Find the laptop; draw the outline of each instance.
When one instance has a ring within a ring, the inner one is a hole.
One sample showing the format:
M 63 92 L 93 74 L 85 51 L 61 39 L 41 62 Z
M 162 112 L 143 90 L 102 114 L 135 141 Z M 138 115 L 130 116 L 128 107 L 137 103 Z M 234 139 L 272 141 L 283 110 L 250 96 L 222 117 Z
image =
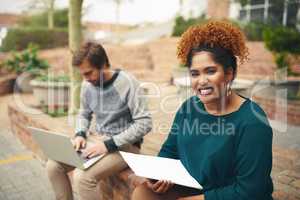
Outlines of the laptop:
M 34 141 L 36 141 L 46 156 L 51 159 L 57 161 L 73 166 L 80 169 L 85 170 L 89 168 L 104 156 L 105 154 L 101 155 L 91 158 L 86 158 L 83 156 L 81 151 L 76 151 L 74 148 L 70 137 L 66 135 L 53 132 L 46 130 L 33 127 L 28 127 L 32 134 Z M 94 145 L 87 141 L 86 147 Z

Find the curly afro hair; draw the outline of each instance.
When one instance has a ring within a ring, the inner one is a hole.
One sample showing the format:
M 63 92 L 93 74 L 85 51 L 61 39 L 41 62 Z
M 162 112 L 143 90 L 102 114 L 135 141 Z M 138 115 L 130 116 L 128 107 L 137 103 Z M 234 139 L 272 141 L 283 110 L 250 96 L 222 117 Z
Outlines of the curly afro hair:
M 225 21 L 208 21 L 207 23 L 193 26 L 184 32 L 178 44 L 177 51 L 177 56 L 182 64 L 186 66 L 188 65 L 188 60 L 190 52 L 195 48 L 199 48 L 201 46 L 207 46 L 211 48 L 221 48 L 227 51 L 231 52 L 232 55 L 238 58 L 238 59 L 241 64 L 248 59 L 249 53 L 245 43 L 245 37 L 240 29 L 229 22 Z

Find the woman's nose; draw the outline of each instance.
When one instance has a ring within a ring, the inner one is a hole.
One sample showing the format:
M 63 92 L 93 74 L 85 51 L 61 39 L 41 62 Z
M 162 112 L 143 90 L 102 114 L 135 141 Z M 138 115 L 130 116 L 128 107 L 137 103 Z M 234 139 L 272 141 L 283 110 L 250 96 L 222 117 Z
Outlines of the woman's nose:
M 206 85 L 208 82 L 208 78 L 207 77 L 202 75 L 203 76 L 199 76 L 197 80 L 197 83 L 200 85 Z

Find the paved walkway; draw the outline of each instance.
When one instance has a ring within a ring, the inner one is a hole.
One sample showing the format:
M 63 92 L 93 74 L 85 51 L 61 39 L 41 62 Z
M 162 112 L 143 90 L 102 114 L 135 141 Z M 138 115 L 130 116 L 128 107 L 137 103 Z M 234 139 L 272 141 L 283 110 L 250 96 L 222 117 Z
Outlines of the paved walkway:
M 7 103 L 11 97 L 9 96 L 1 96 L 0 101 L 0 148 L 0 200 L 54 200 L 55 198 L 53 193 L 44 168 L 39 161 L 33 158 L 31 152 L 26 149 L 25 148 L 18 139 L 14 136 L 10 130 L 10 126 L 9 121 L 7 115 Z
M 30 152 L 24 148 L 22 144 L 12 134 L 9 129 L 2 129 L 0 132 L 0 144 L 1 148 L 0 155 L 0 200 L 53 200 L 55 199 L 48 180 L 46 174 L 45 169 L 41 166 L 40 162 L 33 158 L 32 157 Z
M 300 126 L 293 126 L 289 125 L 285 131 L 285 126 L 278 122 L 270 121 L 273 128 L 273 162 L 272 177 L 274 185 L 276 200 L 300 200 L 300 134 Z

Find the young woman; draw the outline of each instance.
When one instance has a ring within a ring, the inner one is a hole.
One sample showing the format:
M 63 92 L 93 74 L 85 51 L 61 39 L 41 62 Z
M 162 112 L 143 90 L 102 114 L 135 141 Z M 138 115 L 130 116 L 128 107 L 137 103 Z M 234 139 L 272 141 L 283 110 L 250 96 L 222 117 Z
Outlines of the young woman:
M 157 156 L 179 159 L 191 175 L 203 186 L 203 191 L 175 185 L 165 180 L 154 182 L 148 181 L 136 188 L 132 196 L 132 200 L 152 200 L 156 199 L 173 200 L 182 197 L 197 195 L 197 199 L 214 200 L 272 200 L 273 185 L 270 175 L 272 167 L 272 131 L 264 111 L 254 102 L 242 96 L 231 90 L 231 85 L 236 75 L 238 62 L 242 63 L 247 60 L 248 52 L 242 32 L 236 27 L 228 22 L 218 21 L 211 21 L 207 23 L 189 28 L 182 36 L 178 46 L 178 58 L 189 68 L 192 86 L 195 95 L 184 102 L 176 115 L 168 137 Z

